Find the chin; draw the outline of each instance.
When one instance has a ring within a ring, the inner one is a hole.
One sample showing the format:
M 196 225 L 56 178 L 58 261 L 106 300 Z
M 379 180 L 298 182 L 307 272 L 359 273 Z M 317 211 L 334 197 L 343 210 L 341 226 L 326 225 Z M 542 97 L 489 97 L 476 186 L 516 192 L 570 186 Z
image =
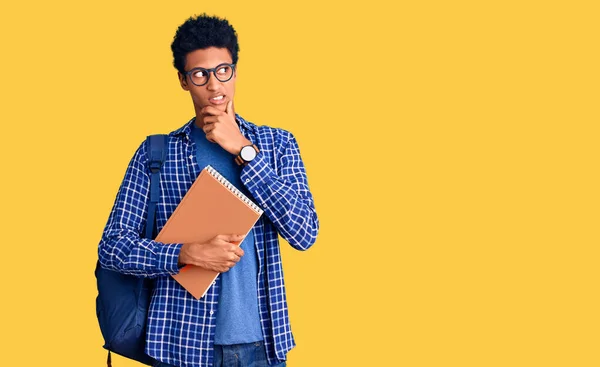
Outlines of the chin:
M 227 107 L 227 105 L 225 104 L 216 105 L 212 103 L 208 102 L 202 107 L 206 106 L 210 106 L 219 110 L 220 111 L 225 112 Z

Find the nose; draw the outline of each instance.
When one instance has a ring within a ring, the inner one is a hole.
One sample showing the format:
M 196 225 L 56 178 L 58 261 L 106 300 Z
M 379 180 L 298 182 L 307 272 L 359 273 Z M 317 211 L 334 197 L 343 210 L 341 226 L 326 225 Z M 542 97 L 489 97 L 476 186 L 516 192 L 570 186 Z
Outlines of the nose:
M 209 75 L 209 79 L 207 85 L 208 90 L 214 91 L 217 90 L 220 85 L 221 82 L 217 79 L 215 75 L 211 72 Z

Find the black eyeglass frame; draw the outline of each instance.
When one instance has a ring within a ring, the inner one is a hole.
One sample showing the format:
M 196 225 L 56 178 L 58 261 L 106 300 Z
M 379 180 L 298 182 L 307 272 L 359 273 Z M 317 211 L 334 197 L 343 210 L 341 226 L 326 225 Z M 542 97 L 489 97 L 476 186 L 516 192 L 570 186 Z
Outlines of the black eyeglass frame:
M 212 73 L 215 77 L 215 78 L 221 82 L 227 82 L 232 78 L 235 73 L 235 64 L 222 63 L 214 68 L 208 69 L 200 67 L 193 68 L 185 73 L 186 77 L 196 86 L 202 86 L 206 85 L 209 81 Z M 202 71 L 206 73 L 208 77 L 207 76 L 206 82 L 202 84 L 198 84 L 194 83 L 193 79 L 191 76 L 191 74 L 198 71 Z M 225 80 L 221 80 L 217 75 L 216 71 L 223 66 L 228 66 L 232 68 L 232 72 L 230 76 Z

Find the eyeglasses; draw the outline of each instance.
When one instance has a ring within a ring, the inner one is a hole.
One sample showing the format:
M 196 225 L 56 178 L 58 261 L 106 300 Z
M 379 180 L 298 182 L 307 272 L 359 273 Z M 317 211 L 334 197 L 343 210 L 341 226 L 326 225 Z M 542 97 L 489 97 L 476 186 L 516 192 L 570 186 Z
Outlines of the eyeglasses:
M 188 76 L 193 84 L 197 86 L 202 86 L 208 83 L 210 76 L 211 71 L 215 75 L 216 79 L 222 82 L 226 82 L 230 80 L 234 73 L 235 68 L 235 64 L 222 63 L 216 67 L 211 69 L 207 69 L 199 67 L 191 69 L 190 71 L 186 72 L 186 76 Z

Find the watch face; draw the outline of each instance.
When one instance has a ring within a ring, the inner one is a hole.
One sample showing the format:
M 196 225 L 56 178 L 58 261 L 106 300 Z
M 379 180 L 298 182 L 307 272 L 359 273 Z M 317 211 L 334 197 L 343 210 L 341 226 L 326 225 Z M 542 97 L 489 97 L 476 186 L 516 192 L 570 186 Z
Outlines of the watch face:
M 246 146 L 244 147 L 243 147 L 240 153 L 240 155 L 244 161 L 250 161 L 256 157 L 256 150 L 251 146 Z

